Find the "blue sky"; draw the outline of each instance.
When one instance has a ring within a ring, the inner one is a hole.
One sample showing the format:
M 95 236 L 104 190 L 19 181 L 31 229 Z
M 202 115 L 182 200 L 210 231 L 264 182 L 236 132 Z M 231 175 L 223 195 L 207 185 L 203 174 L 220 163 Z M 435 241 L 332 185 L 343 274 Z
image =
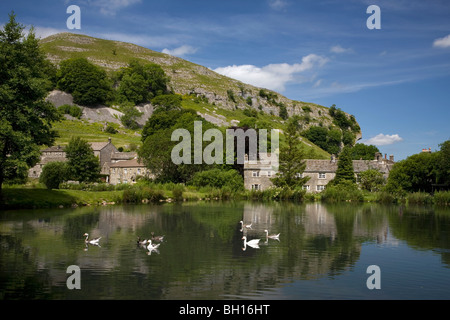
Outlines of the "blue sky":
M 275 90 L 291 99 L 316 103 L 329 107 L 333 104 L 356 117 L 362 128 L 363 142 L 377 145 L 382 153 L 393 154 L 397 161 L 419 152 L 424 148 L 439 149 L 438 145 L 450 138 L 450 0 L 421 1 L 411 0 L 307 0 L 303 1 L 287 0 L 222 1 L 210 0 L 83 0 L 9 1 L 1 0 L 0 5 L 0 25 L 8 20 L 8 13 L 14 10 L 21 24 L 34 26 L 38 35 L 43 37 L 59 32 L 75 32 L 103 38 L 130 42 L 155 50 L 175 55 L 248 83 Z M 66 10 L 69 5 L 78 5 L 81 10 L 81 30 L 68 30 L 66 23 L 68 16 Z M 377 5 L 380 9 L 381 29 L 368 29 L 366 22 L 373 14 L 365 12 L 370 5 Z

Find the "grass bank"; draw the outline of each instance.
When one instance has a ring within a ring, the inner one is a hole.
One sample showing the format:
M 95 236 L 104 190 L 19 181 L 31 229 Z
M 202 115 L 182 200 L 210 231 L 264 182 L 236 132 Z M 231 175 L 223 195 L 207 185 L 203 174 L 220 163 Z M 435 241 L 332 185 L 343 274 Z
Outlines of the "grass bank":
M 67 207 L 93 205 L 104 205 L 138 203 L 153 203 L 177 201 L 238 200 L 263 201 L 278 201 L 311 202 L 317 201 L 330 202 L 356 202 L 395 203 L 448 206 L 450 205 L 450 191 L 443 191 L 437 192 L 432 195 L 425 193 L 412 193 L 399 197 L 383 192 L 364 192 L 339 188 L 332 189 L 327 193 L 306 193 L 302 190 L 286 190 L 274 188 L 262 191 L 234 191 L 228 188 L 219 189 L 206 187 L 200 188 L 171 183 L 163 184 L 146 182 L 131 186 L 127 185 L 113 186 L 104 184 L 86 185 L 74 185 L 67 189 L 49 190 L 40 184 L 16 186 L 7 186 L 3 188 L 3 198 L 2 209 L 22 209 Z
M 7 187 L 2 190 L 3 198 L 2 209 L 21 209 L 46 208 L 67 207 L 89 205 L 99 205 L 107 203 L 113 203 L 122 196 L 122 191 L 93 191 L 71 190 L 50 190 L 43 188 L 9 188 Z

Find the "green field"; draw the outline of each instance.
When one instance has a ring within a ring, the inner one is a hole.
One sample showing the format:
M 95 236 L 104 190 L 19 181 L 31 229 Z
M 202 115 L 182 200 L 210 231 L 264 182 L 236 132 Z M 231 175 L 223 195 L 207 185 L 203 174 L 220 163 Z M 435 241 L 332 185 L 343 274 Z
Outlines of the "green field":
M 141 142 L 140 132 L 123 128 L 119 128 L 119 126 L 115 125 L 119 132 L 115 134 L 108 133 L 102 131 L 104 125 L 100 123 L 90 123 L 84 120 L 63 120 L 63 121 L 54 123 L 53 126 L 60 136 L 55 140 L 55 145 L 67 145 L 72 137 L 78 136 L 89 142 L 104 142 L 111 138 L 113 143 L 117 148 L 122 147 L 127 150 L 131 144 L 139 146 Z

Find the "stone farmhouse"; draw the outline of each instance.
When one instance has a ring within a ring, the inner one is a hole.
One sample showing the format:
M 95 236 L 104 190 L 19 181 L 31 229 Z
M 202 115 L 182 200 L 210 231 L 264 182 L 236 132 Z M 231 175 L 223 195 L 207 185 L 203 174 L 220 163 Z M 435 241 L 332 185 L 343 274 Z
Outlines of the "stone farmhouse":
M 333 154 L 330 160 L 305 159 L 306 167 L 302 175 L 304 177 L 311 177 L 303 187 L 308 192 L 320 192 L 324 190 L 329 182 L 335 177 L 337 168 L 337 160 Z M 276 168 L 273 168 L 270 162 L 266 160 L 259 160 L 255 163 L 250 163 L 246 157 L 244 164 L 244 184 L 246 189 L 251 190 L 265 190 L 273 186 L 271 179 L 276 175 Z M 376 169 L 382 173 L 386 179 L 394 163 L 394 157 L 391 155 L 388 160 L 386 154 L 384 158 L 381 153 L 376 153 L 373 160 L 353 160 L 353 168 L 356 176 L 362 172 L 371 169 Z
M 119 152 L 110 139 L 106 142 L 91 142 L 90 144 L 94 152 L 94 155 L 99 158 L 101 169 L 101 175 L 105 177 L 105 181 L 110 184 L 127 183 L 135 183 L 138 175 L 148 176 L 149 172 L 145 166 L 137 161 L 137 153 L 133 152 Z M 30 169 L 28 176 L 32 178 L 39 178 L 42 172 L 42 169 L 47 163 L 56 161 L 63 162 L 67 161 L 66 154 L 63 147 L 59 146 L 52 146 L 42 151 L 41 157 L 39 163 Z
M 135 157 L 135 158 L 127 160 L 118 161 L 110 164 L 109 169 L 110 175 L 109 173 L 108 181 L 110 184 L 115 185 L 123 183 L 134 184 L 139 176 L 153 177 L 148 169 Z

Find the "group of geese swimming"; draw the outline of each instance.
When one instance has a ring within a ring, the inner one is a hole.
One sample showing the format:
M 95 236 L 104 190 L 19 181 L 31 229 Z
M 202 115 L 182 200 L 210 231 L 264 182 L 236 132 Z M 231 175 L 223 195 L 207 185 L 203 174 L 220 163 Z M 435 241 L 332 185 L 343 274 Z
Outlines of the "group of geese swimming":
M 156 244 L 153 242 L 162 242 L 164 238 L 164 236 L 156 236 L 155 237 L 154 232 L 151 232 L 152 237 L 148 239 L 141 240 L 139 236 L 137 241 L 137 245 L 144 247 L 149 251 L 146 253 L 150 255 L 153 251 L 158 252 L 157 248 L 158 249 L 160 245 L 160 243 L 156 243 Z M 85 241 L 86 246 L 89 245 L 93 245 L 101 247 L 100 246 L 99 242 L 101 238 L 102 237 L 92 238 L 94 239 L 89 239 L 89 235 L 90 234 L 86 233 L 82 236 L 86 236 Z
M 243 249 L 245 252 L 247 245 L 253 248 L 259 248 L 259 243 L 262 239 L 254 239 L 247 241 L 247 236 L 243 234 L 242 240 L 244 240 L 244 247 Z M 268 229 L 264 230 L 264 231 L 266 235 L 266 242 L 269 239 L 279 240 L 280 233 L 276 234 L 269 234 Z M 248 224 L 244 224 L 244 222 L 240 220 L 241 227 L 240 231 L 242 232 L 247 229 L 252 229 L 252 223 Z
M 139 236 L 137 240 L 137 245 L 145 248 L 149 251 L 147 253 L 149 256 L 153 252 L 159 253 L 158 249 L 161 243 L 164 239 L 164 236 L 156 236 L 155 237 L 154 232 L 151 232 L 152 237 L 150 239 L 146 239 L 142 240 Z M 155 242 L 159 242 L 160 243 L 155 243 Z
M 155 236 L 153 231 L 151 233 L 151 238 L 142 240 L 139 236 L 137 240 L 137 245 L 145 248 L 149 251 L 146 253 L 150 256 L 153 251 L 159 253 L 158 249 L 165 236 Z M 249 246 L 253 248 L 259 248 L 259 244 L 262 239 L 252 239 L 247 242 L 247 236 L 244 234 L 242 238 L 244 246 L 243 250 L 245 251 L 246 247 Z M 100 246 L 99 242 L 101 237 L 94 238 L 89 240 L 89 235 L 90 234 L 86 233 L 82 236 L 86 236 L 85 241 L 86 247 L 89 243 L 91 245 Z M 266 235 L 266 242 L 269 239 L 279 240 L 280 233 L 276 234 L 269 234 L 267 229 L 264 231 Z M 252 223 L 248 224 L 244 224 L 244 222 L 240 220 L 241 227 L 240 231 L 242 232 L 247 229 L 252 229 Z

